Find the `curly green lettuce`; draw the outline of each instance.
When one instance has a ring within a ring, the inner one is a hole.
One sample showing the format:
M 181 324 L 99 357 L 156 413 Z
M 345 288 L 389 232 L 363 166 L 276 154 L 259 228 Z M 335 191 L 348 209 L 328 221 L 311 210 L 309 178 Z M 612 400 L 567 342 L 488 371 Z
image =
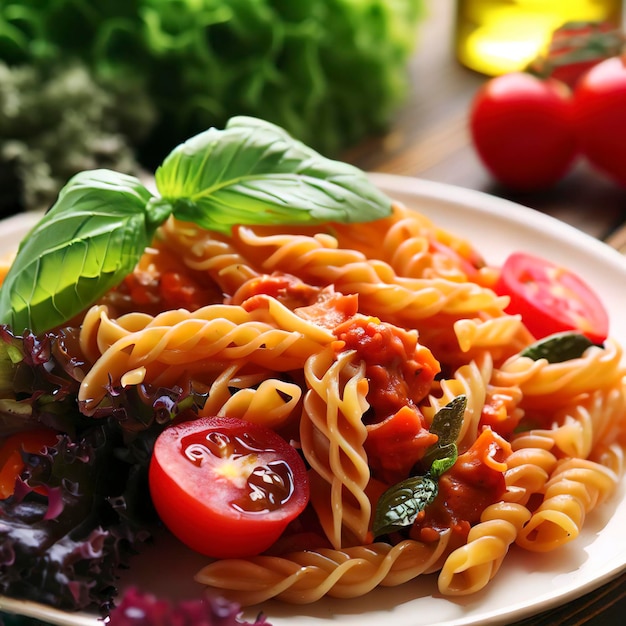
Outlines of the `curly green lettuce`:
M 113 0 L 93 4 L 91 0 L 5 0 L 0 7 L 0 58 L 14 65 L 63 58 L 79 58 L 87 63 L 98 80 L 132 80 L 146 89 L 158 110 L 159 122 L 142 151 L 144 160 L 158 159 L 183 139 L 211 126 L 221 126 L 233 115 L 250 115 L 274 122 L 305 143 L 326 154 L 335 154 L 367 135 L 384 129 L 408 91 L 406 64 L 413 51 L 424 4 L 422 0 L 236 0 Z

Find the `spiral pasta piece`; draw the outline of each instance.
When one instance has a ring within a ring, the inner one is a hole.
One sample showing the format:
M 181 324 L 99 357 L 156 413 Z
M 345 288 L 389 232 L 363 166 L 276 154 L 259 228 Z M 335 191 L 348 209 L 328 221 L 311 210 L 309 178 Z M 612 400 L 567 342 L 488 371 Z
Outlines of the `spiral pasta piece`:
M 264 322 L 256 321 L 254 315 L 237 306 L 207 306 L 191 314 L 183 310 L 173 311 L 152 319 L 145 315 L 143 320 L 148 322 L 142 329 L 129 331 L 104 350 L 82 381 L 78 397 L 88 414 L 103 399 L 108 384 L 138 383 L 148 379 L 156 385 L 172 386 L 189 377 L 198 377 L 202 382 L 202 373 L 208 368 L 213 371 L 216 363 L 240 360 L 277 371 L 286 371 L 302 366 L 308 357 L 322 350 L 317 327 L 312 331 L 316 338 L 307 337 L 300 332 L 282 329 Z M 93 344 L 93 339 L 86 339 L 84 343 Z M 96 341 L 102 349 L 102 342 Z M 123 327 L 123 319 L 118 327 Z
M 619 386 L 624 376 L 624 367 L 622 363 L 623 349 L 614 341 L 608 338 L 605 349 L 595 346 L 588 348 L 582 357 L 557 363 L 550 363 L 545 359 L 534 360 L 530 358 L 517 355 L 508 359 L 494 375 L 494 383 L 506 386 L 518 385 L 524 394 L 524 407 L 545 410 L 564 407 L 575 397 L 585 393 L 593 393 L 598 390 Z
M 258 275 L 258 271 L 244 258 L 228 240 L 211 231 L 207 231 L 188 223 L 182 224 L 171 217 L 161 229 L 161 235 L 164 240 L 165 244 L 182 256 L 182 261 L 191 269 L 204 272 L 214 280 L 222 289 L 226 293 L 232 293 L 251 277 Z
M 516 543 L 527 550 L 542 552 L 548 551 L 575 539 L 580 533 L 587 513 L 599 503 L 605 500 L 615 489 L 618 479 L 617 475 L 609 468 L 585 459 L 572 458 L 561 461 L 557 465 L 545 487 L 544 499 L 520 533 Z
M 551 474 L 557 463 L 557 459 L 555 455 L 545 448 L 532 446 L 531 441 L 527 441 L 528 447 L 514 447 L 514 451 L 507 459 L 507 469 L 505 473 L 505 479 L 507 490 L 503 498 L 506 501 L 514 502 L 526 505 L 533 495 L 544 493 Z
M 273 429 L 281 427 L 293 417 L 299 407 L 302 394 L 301 388 L 296 384 L 276 379 L 266 379 L 254 388 L 243 388 L 231 395 L 217 412 L 216 415 L 242 419 L 249 422 L 262 424 Z
M 381 542 L 339 550 L 335 549 L 325 549 L 292 553 L 281 556 L 259 556 L 248 559 L 232 559 L 213 562 L 201 569 L 195 576 L 196 581 L 219 589 L 222 594 L 244 606 L 261 603 L 274 597 L 288 603 L 305 604 L 314 602 L 325 596 L 340 598 L 352 598 L 362 596 L 378 586 L 397 586 L 435 568 L 446 550 L 451 534 L 447 531 L 441 534 L 437 542 L 427 543 L 407 539 L 393 546 Z
M 477 592 L 485 587 L 498 571 L 510 547 L 514 542 L 523 526 L 531 517 L 530 511 L 522 504 L 502 502 L 488 506 L 482 513 L 480 522 L 469 531 L 466 544 L 453 551 L 446 559 L 438 577 L 438 588 L 441 593 L 447 595 L 466 595 Z
M 366 396 L 368 387 L 363 362 L 354 362 L 354 351 L 344 351 L 336 356 L 331 347 L 322 352 L 309 358 L 305 366 L 305 378 L 309 389 L 306 393 L 300 427 L 301 443 L 305 457 L 314 471 L 312 478 L 312 503 L 329 540 L 336 549 L 342 547 L 345 541 L 361 543 L 365 542 L 370 527 L 371 503 L 365 492 L 370 476 L 366 453 L 363 445 L 368 432 L 361 418 L 368 406 Z
M 434 416 L 441 408 L 449 403 L 457 396 L 464 395 L 468 398 L 458 439 L 460 449 L 464 450 L 476 439 L 481 413 L 487 394 L 487 382 L 490 377 L 492 369 L 491 357 L 488 353 L 484 353 L 479 363 L 473 361 L 457 369 L 453 378 L 441 380 L 439 384 L 440 390 L 437 396 L 431 394 L 428 398 L 428 402 L 420 407 L 428 421 L 432 422 Z
M 245 227 L 238 230 L 239 243 L 244 255 L 249 256 L 248 248 L 256 248 L 255 254 L 259 255 L 259 250 L 265 251 L 264 270 L 268 272 L 287 272 L 313 284 L 334 284 L 336 289 L 344 293 L 358 293 L 362 310 L 366 314 L 375 315 L 377 311 L 385 310 L 389 322 L 396 323 L 409 319 L 413 321 L 432 317 L 438 314 L 465 315 L 472 312 L 491 310 L 501 314 L 505 300 L 496 296 L 493 292 L 474 283 L 450 281 L 442 278 L 424 279 L 398 276 L 387 262 L 369 258 L 358 251 L 338 248 L 337 240 L 329 234 L 303 235 L 296 236 L 274 234 L 263 236 L 252 228 Z
M 465 353 L 473 354 L 477 350 L 490 350 L 493 360 L 497 362 L 518 352 L 529 344 L 529 335 L 522 322 L 520 316 L 499 316 L 486 319 L 475 318 L 471 319 L 467 318 L 461 319 L 454 322 L 454 330 L 460 350 Z

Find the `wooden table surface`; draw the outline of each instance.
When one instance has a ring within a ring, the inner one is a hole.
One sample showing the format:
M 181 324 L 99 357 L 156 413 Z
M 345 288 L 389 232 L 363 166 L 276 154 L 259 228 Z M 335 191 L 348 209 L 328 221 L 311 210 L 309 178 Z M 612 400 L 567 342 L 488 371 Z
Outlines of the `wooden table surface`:
M 516 202 L 559 219 L 626 252 L 626 229 L 620 229 L 626 221 L 626 191 L 581 163 L 551 191 L 529 194 L 514 193 L 496 184 L 482 165 L 472 147 L 467 128 L 467 113 L 474 94 L 487 78 L 463 67 L 455 59 L 453 47 L 454 13 L 455 2 L 451 0 L 431 0 L 427 3 L 429 15 L 419 28 L 417 49 L 410 67 L 411 89 L 408 99 L 397 115 L 389 132 L 383 136 L 366 141 L 342 157 L 366 170 L 421 178 L 487 192 Z M 515 626 L 546 626 L 567 625 L 607 626 L 623 623 L 626 612 L 626 571 L 622 576 L 575 601 L 520 622 Z

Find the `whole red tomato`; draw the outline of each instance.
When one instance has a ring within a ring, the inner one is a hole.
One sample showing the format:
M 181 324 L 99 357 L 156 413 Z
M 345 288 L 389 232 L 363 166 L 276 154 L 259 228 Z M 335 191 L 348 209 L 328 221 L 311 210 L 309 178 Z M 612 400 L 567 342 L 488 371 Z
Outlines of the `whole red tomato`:
M 579 144 L 583 153 L 594 166 L 622 185 L 626 186 L 626 56 L 610 58 L 592 67 L 580 80 L 575 89 L 573 102 L 575 126 Z
M 571 95 L 569 89 L 562 83 L 553 79 L 543 80 L 523 72 L 514 72 L 491 79 L 476 94 L 470 112 L 470 129 L 475 148 L 484 164 L 499 181 L 511 188 L 526 191 L 537 190 L 548 187 L 557 181 L 566 173 L 577 154 L 577 149 L 573 123 Z

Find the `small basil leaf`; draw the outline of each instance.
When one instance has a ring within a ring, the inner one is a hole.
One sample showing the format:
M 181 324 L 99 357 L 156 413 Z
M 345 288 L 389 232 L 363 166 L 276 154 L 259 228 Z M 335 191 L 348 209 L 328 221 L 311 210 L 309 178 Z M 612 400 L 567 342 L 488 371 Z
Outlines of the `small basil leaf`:
M 250 117 L 235 117 L 230 120 L 223 131 L 212 128 L 192 138 L 172 151 L 156 171 L 155 179 L 158 192 L 173 205 L 174 215 L 180 220 L 192 222 L 206 229 L 227 234 L 235 224 L 313 224 L 327 221 L 348 222 L 365 222 L 390 215 L 391 201 L 371 183 L 364 172 L 348 164 L 326 158 L 293 138 L 277 125 Z
M 438 436 L 438 446 L 444 446 L 448 444 L 455 443 L 461 430 L 464 413 L 467 405 L 467 397 L 464 395 L 459 395 L 454 398 L 437 412 L 434 417 L 429 430 Z
M 468 398 L 464 395 L 459 395 L 452 400 L 435 414 L 429 430 L 438 436 L 438 441 L 427 449 L 420 463 L 426 470 L 438 475 L 453 465 L 457 454 L 456 441 L 460 433 Z M 443 463 L 434 464 L 437 461 L 443 461 Z
M 26 329 L 39 333 L 64 323 L 93 303 L 108 290 L 116 285 L 134 268 L 145 248 L 150 242 L 158 225 L 171 213 L 171 207 L 165 202 L 152 198 L 151 194 L 137 178 L 106 170 L 94 170 L 80 173 L 73 177 L 60 192 L 57 202 L 30 232 L 20 246 L 15 260 L 0 290 L 0 322 L 9 324 L 16 333 Z
M 456 443 L 452 443 L 440 447 L 437 456 L 432 462 L 430 468 L 430 473 L 433 477 L 438 478 L 445 472 L 452 468 L 458 457 L 458 451 Z
M 426 475 L 410 477 L 391 487 L 382 494 L 376 506 L 372 529 L 374 536 L 378 536 L 399 530 L 412 525 L 420 512 L 434 500 L 438 492 L 438 486 L 436 481 Z
M 579 333 L 567 331 L 550 335 L 534 343 L 521 352 L 521 355 L 532 359 L 536 361 L 543 358 L 548 360 L 549 363 L 558 363 L 581 357 L 587 348 L 595 345 L 589 338 Z

